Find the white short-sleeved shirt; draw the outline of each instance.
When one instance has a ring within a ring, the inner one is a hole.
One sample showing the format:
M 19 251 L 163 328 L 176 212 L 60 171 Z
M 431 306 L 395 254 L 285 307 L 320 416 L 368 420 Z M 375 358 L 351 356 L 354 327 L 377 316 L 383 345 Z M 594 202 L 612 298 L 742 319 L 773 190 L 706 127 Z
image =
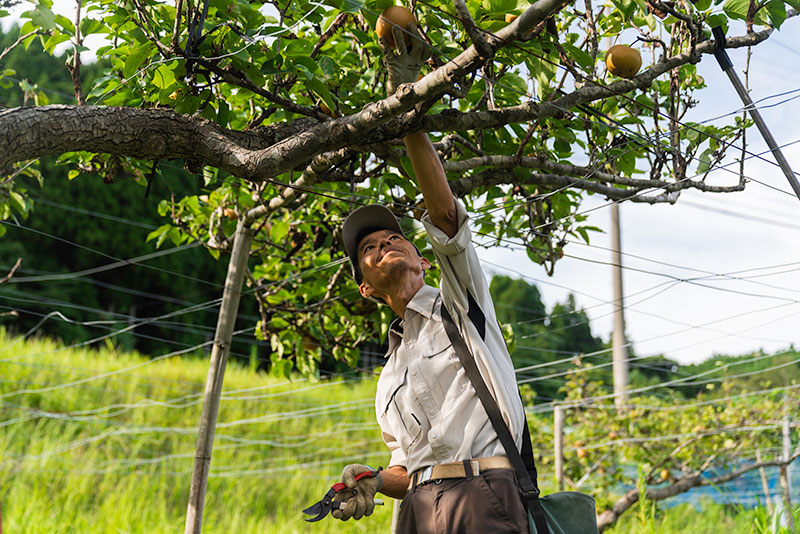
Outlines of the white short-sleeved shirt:
M 425 284 L 408 304 L 402 322 L 399 318 L 390 326 L 387 359 L 377 385 L 376 412 L 383 438 L 392 453 L 389 465 L 405 466 L 410 474 L 429 465 L 506 454 L 445 332 L 441 317 L 441 305 L 447 306 L 476 361 L 483 378 L 496 400 L 518 448 L 521 447 L 524 412 L 517 388 L 515 372 L 496 317 L 488 286 L 473 248 L 466 210 L 457 201 L 458 231 L 452 239 L 432 223 L 427 213 L 422 218 L 441 272 L 440 290 Z

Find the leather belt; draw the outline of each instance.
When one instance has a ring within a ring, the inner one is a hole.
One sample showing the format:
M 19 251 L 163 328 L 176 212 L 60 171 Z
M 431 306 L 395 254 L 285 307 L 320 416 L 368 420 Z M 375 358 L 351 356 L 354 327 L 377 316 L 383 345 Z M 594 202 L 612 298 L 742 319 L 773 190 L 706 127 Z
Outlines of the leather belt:
M 448 463 L 430 466 L 421 469 L 414 472 L 410 477 L 409 490 L 427 483 L 445 479 L 460 479 L 478 475 L 483 471 L 501 468 L 512 468 L 512 465 L 506 456 L 494 456 L 473 459 L 460 462 Z M 471 473 L 467 472 L 471 469 Z

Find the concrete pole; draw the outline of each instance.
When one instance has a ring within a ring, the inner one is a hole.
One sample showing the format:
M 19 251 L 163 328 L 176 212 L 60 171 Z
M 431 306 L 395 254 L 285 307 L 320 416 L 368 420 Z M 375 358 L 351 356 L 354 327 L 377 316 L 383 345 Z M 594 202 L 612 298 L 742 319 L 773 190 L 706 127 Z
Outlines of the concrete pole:
M 562 406 L 556 406 L 554 410 L 554 445 L 555 467 L 555 478 L 558 490 L 563 492 L 565 487 L 564 480 L 564 412 Z
M 627 348 L 625 332 L 624 307 L 624 296 L 622 276 L 622 264 L 619 205 L 615 202 L 611 204 L 612 262 L 612 271 L 614 310 L 614 325 L 612 337 L 612 366 L 615 404 L 618 410 L 624 410 L 628 402 L 627 392 L 629 379 L 628 374 Z
M 792 507 L 791 490 L 791 481 L 789 475 L 789 464 L 782 464 L 779 469 L 780 482 L 783 495 L 783 506 L 785 522 L 790 534 L 795 534 L 795 528 Z M 784 418 L 782 427 L 783 441 L 783 460 L 787 463 L 791 453 L 791 429 L 789 417 Z
M 211 356 L 200 423 L 195 459 L 185 526 L 185 534 L 200 534 L 202 527 L 203 510 L 212 450 L 224 374 L 237 315 L 243 282 L 253 236 L 247 220 L 240 219 L 233 240 L 233 248 L 229 263 Z

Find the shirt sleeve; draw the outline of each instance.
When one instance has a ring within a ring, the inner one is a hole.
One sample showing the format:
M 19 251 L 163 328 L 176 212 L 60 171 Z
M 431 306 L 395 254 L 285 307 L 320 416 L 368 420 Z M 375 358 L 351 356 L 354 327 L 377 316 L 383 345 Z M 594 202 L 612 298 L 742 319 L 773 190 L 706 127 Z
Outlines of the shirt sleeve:
M 407 463 L 407 458 L 400 445 L 399 441 L 393 436 L 382 430 L 382 437 L 390 451 L 391 457 L 387 468 L 393 466 L 399 466 L 406 467 Z
M 458 232 L 451 238 L 435 225 L 426 211 L 422 219 L 439 266 L 442 270 L 440 286 L 443 302 L 456 306 L 461 314 L 467 314 L 475 323 L 483 323 L 484 331 L 487 325 L 491 328 L 497 323 L 493 304 L 487 283 L 475 250 L 471 242 L 472 233 L 469 227 L 469 218 L 466 210 L 460 202 L 456 201 Z

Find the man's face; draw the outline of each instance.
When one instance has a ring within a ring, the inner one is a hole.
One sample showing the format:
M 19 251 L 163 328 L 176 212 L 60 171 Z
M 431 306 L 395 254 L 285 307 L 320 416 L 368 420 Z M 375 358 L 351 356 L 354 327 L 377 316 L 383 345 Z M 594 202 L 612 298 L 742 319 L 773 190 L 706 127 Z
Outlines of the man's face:
M 380 230 L 366 235 L 359 243 L 357 250 L 359 264 L 365 283 L 380 288 L 388 286 L 387 282 L 394 278 L 402 276 L 407 271 L 414 273 L 421 273 L 431 265 L 425 258 L 419 256 L 414 245 L 400 234 L 391 230 Z

